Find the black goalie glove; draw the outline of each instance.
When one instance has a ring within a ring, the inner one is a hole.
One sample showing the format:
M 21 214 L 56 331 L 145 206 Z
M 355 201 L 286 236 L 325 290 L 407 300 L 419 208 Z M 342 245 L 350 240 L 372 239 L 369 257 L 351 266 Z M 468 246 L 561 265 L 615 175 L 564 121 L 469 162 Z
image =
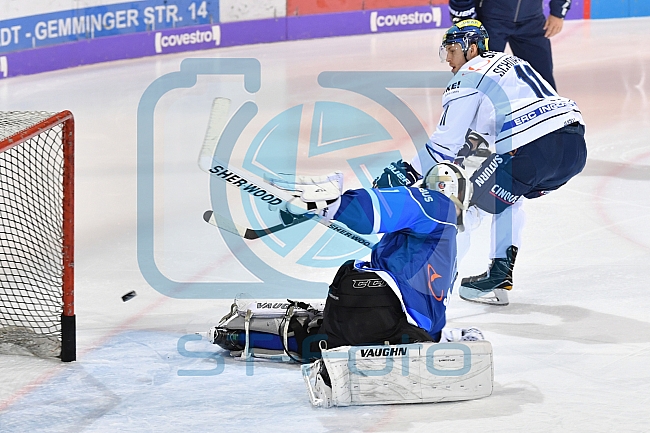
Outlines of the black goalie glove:
M 389 188 L 399 186 L 405 186 L 410 187 L 423 177 L 410 165 L 410 164 L 401 160 L 399 160 L 388 165 L 384 170 L 383 174 L 376 178 L 373 182 L 373 188 Z
M 476 0 L 449 0 L 449 11 L 451 20 L 453 24 L 463 20 L 469 19 L 473 19 L 477 18 L 476 9 Z

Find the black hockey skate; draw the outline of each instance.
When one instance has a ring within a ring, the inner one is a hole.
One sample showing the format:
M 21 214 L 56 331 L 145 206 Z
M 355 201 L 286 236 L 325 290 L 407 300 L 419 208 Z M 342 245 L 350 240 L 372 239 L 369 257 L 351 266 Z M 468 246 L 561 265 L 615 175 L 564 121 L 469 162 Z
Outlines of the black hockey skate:
M 507 258 L 497 258 L 493 259 L 489 269 L 481 275 L 468 277 L 462 279 L 459 294 L 462 299 L 469 301 L 492 305 L 499 305 L 504 306 L 509 304 L 507 292 L 512 289 L 513 283 L 513 270 L 518 248 L 512 244 L 506 251 Z

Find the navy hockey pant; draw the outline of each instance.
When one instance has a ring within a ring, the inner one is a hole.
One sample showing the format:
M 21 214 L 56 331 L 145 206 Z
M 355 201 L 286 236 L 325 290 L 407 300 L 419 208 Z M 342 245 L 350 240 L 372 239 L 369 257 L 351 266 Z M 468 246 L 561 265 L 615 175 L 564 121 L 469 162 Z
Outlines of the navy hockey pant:
M 553 65 L 550 40 L 544 36 L 545 32 L 543 28 L 546 20 L 543 14 L 520 22 L 514 22 L 504 19 L 485 17 L 479 17 L 489 33 L 488 50 L 503 52 L 508 41 L 514 55 L 530 63 L 533 68 L 556 90 L 556 86 L 553 76 Z
M 471 203 L 491 214 L 500 213 L 523 196 L 530 199 L 539 197 L 557 189 L 583 170 L 586 163 L 587 151 L 584 136 L 584 126 L 575 123 L 539 138 L 506 154 L 494 154 L 487 158 L 471 177 L 474 190 Z

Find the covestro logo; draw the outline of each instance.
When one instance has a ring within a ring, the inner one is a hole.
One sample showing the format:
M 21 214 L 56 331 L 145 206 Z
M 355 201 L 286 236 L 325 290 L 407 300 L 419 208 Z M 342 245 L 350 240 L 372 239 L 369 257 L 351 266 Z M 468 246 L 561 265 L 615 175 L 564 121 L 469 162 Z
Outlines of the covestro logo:
M 198 30 L 182 33 L 168 35 L 164 35 L 160 32 L 155 33 L 155 49 L 156 53 L 162 53 L 165 48 L 190 45 L 210 43 L 214 43 L 215 46 L 219 46 L 221 42 L 221 31 L 219 25 L 215 25 L 209 30 Z
M 416 11 L 409 13 L 393 14 L 376 11 L 371 12 L 370 17 L 370 26 L 371 32 L 377 32 L 381 30 L 385 27 L 399 27 L 412 25 L 433 24 L 438 28 L 441 24 L 441 20 L 442 16 L 441 12 L 441 8 L 436 8 L 432 7 L 430 11 L 420 12 L 422 11 Z
M 8 66 L 7 57 L 5 56 L 0 56 L 0 75 L 4 78 L 6 78 L 8 74 Z

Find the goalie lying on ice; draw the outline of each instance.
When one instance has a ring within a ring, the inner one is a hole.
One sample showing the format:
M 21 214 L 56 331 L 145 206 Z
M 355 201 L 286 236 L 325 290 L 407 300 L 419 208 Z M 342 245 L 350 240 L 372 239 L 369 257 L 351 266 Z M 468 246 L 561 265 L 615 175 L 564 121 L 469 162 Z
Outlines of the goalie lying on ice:
M 334 176 L 314 182 L 293 186 L 300 194 L 301 199 L 317 206 L 316 211 L 325 219 L 334 219 L 360 234 L 384 233 L 382 239 L 373 247 L 370 261 L 344 265 L 335 277 L 327 300 L 323 328 L 328 337 L 327 344 L 329 348 L 347 344 L 390 343 L 402 343 L 404 334 L 408 335 L 408 342 L 427 341 L 439 341 L 445 322 L 445 311 L 456 274 L 456 234 L 471 194 L 471 184 L 467 182 L 462 169 L 450 163 L 442 163 L 433 167 L 424 179 L 422 187 L 405 187 L 362 189 L 348 190 L 332 201 L 332 186 L 322 187 L 324 183 L 337 184 L 338 191 L 342 191 L 342 176 Z M 377 274 L 382 284 L 373 287 L 371 282 L 361 283 L 359 279 L 368 277 L 369 272 Z M 392 296 L 375 300 L 383 285 L 397 300 L 391 303 Z M 315 191 L 322 190 L 327 194 L 326 198 L 319 200 Z M 341 296 L 350 296 L 351 302 L 340 300 Z
M 446 321 L 446 308 L 456 275 L 456 234 L 471 194 L 471 187 L 460 168 L 448 163 L 441 163 L 430 170 L 420 187 L 400 187 L 381 189 L 355 189 L 342 193 L 342 175 L 338 174 L 317 178 L 299 178 L 299 182 L 290 185 L 274 182 L 275 186 L 295 192 L 296 198 L 307 203 L 307 208 L 327 220 L 334 219 L 360 234 L 384 233 L 384 237 L 373 247 L 370 262 L 350 261 L 341 266 L 331 285 L 322 315 L 322 324 L 308 339 L 307 329 L 295 328 L 294 338 L 302 335 L 294 346 L 303 359 L 323 358 L 303 370 L 313 404 L 322 406 L 473 399 L 491 394 L 492 387 L 491 347 L 477 329 L 443 331 Z M 289 334 L 286 326 L 277 332 L 286 343 Z M 246 353 L 251 343 L 246 330 Z M 313 320 L 309 320 L 310 329 L 314 329 Z M 282 346 L 288 353 L 289 343 Z M 246 321 L 254 319 L 250 312 Z
M 456 275 L 456 235 L 471 195 L 471 185 L 460 168 L 452 164 L 443 163 L 433 167 L 424 179 L 421 188 L 407 187 L 348 190 L 337 200 L 319 211 L 325 218 L 330 217 L 361 234 L 385 233 L 372 251 L 370 262 L 358 262 L 341 267 L 330 288 L 320 330 L 327 338 L 322 345 L 322 359 L 302 368 L 312 404 L 327 407 L 337 405 L 403 403 L 463 400 L 484 397 L 492 393 L 492 351 L 489 343 L 478 330 L 443 330 L 446 322 L 446 308 Z M 370 288 L 373 275 L 380 277 L 379 284 Z M 387 342 L 392 345 L 370 348 L 367 344 L 383 344 Z M 440 341 L 457 343 L 435 344 Z

